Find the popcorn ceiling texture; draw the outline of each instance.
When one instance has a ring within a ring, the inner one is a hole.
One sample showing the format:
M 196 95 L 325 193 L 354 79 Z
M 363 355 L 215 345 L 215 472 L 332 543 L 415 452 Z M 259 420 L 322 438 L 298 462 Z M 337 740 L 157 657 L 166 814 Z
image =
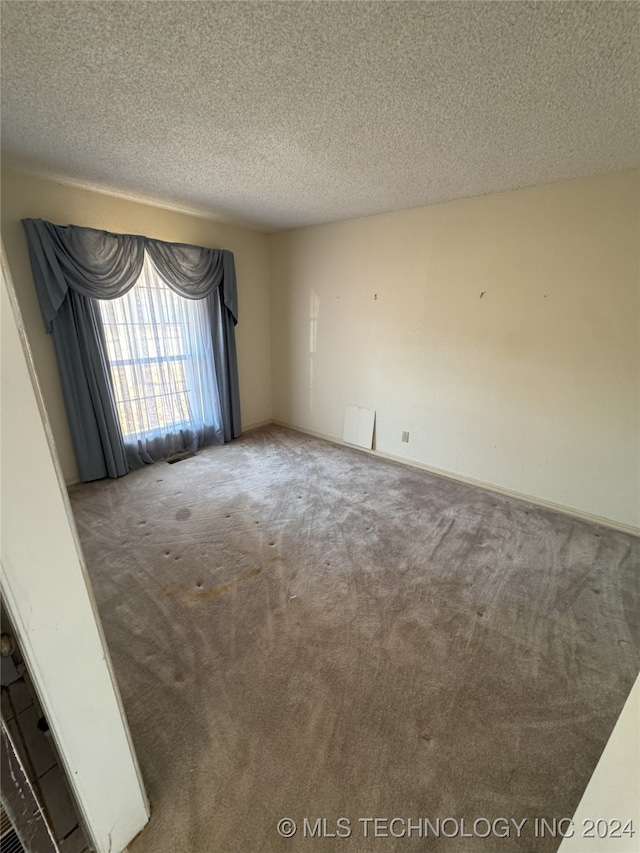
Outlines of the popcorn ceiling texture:
M 270 230 L 355 217 L 630 167 L 640 162 L 637 103 L 639 10 L 635 2 L 510 3 L 141 2 L 77 3 L 4 2 L 2 8 L 2 143 L 10 162 L 88 183 L 191 206 L 207 214 Z

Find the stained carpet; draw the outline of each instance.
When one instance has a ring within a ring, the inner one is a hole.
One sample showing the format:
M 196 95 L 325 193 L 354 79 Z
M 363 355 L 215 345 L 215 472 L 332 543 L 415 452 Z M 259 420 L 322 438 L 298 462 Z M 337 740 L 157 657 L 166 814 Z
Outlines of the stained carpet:
M 482 490 L 397 465 L 273 425 L 174 465 L 159 463 L 122 478 L 74 487 L 70 496 L 152 809 L 151 823 L 130 846 L 131 853 L 231 853 L 441 851 L 500 853 L 556 850 L 560 839 L 535 833 L 535 820 L 571 817 L 640 668 L 639 539 Z M 296 836 L 282 839 L 276 825 L 283 817 L 297 821 Z M 488 821 L 515 819 L 522 829 L 496 822 L 484 839 Z

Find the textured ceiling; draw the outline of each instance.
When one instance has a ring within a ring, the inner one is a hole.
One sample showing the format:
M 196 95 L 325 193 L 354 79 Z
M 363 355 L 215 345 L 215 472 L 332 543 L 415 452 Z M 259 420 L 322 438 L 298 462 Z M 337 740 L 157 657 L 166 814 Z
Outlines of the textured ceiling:
M 2 146 L 7 160 L 94 185 L 165 200 L 268 230 L 359 216 L 630 167 L 640 163 L 637 100 L 640 8 L 637 3 L 615 2 L 285 2 L 13 2 L 2 2 Z

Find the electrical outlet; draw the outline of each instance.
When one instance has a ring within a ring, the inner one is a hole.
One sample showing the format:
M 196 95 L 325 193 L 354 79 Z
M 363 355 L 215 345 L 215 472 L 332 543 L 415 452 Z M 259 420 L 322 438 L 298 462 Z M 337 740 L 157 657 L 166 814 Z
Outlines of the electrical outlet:
M 402 434 L 402 442 L 408 443 L 409 441 L 409 432 L 407 431 L 403 431 Z

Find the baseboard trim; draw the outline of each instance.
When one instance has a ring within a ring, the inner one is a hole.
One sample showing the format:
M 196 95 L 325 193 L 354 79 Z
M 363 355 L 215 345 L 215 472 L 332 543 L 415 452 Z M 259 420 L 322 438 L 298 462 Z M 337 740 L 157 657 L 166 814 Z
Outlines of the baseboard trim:
M 426 464 L 396 456 L 377 450 L 362 448 L 348 443 L 339 438 L 290 424 L 286 422 L 274 419 L 271 423 L 304 434 L 321 439 L 338 446 L 344 447 L 410 468 L 424 471 L 431 474 L 468 485 L 474 486 L 536 506 L 561 513 L 591 523 L 636 536 L 640 536 L 640 527 L 599 516 L 579 509 L 563 505 L 535 496 L 523 493 L 490 483 L 434 467 Z

